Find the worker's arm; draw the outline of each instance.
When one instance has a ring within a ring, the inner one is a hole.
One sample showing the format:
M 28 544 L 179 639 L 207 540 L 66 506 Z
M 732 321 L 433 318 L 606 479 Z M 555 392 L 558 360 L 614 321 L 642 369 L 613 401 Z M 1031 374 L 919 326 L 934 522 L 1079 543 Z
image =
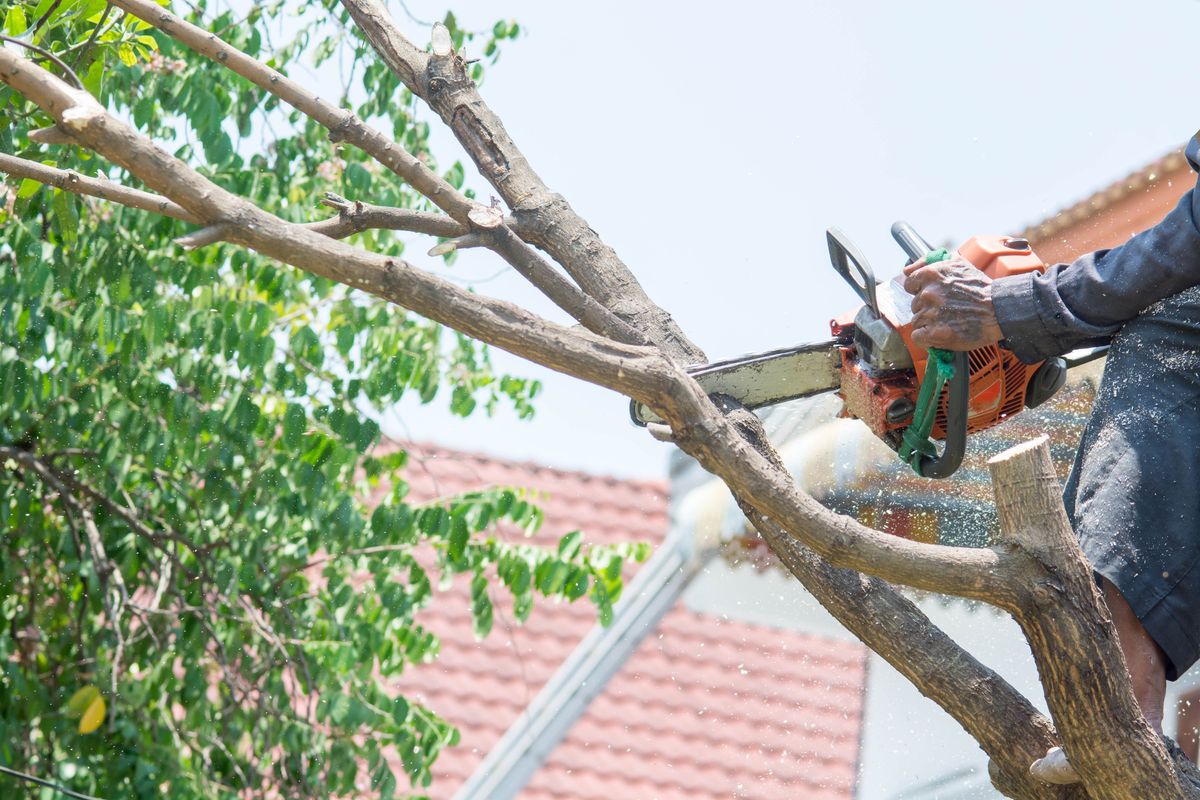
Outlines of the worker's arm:
M 1158 225 L 1137 235 L 1119 247 L 1086 255 L 1070 264 L 1054 265 L 1041 274 L 1032 273 L 1000 279 L 992 284 L 992 302 L 1000 328 L 1010 348 L 1024 361 L 1032 362 L 1069 351 L 1083 345 L 1105 342 L 1126 322 L 1154 303 L 1200 283 L 1200 194 L 1192 188 Z M 1187 155 L 1194 169 L 1200 170 L 1200 134 L 1188 144 Z
M 1160 223 L 1118 247 L 1089 254 L 1070 264 L 1051 265 L 1044 274 L 1030 273 L 991 281 L 954 261 L 910 268 L 906 286 L 914 295 L 914 342 L 954 350 L 971 349 L 1003 338 L 1016 355 L 1030 363 L 1083 346 L 1105 342 L 1127 321 L 1152 304 L 1200 282 L 1200 193 L 1192 188 Z M 1200 172 L 1200 133 L 1189 142 L 1186 152 L 1192 167 Z

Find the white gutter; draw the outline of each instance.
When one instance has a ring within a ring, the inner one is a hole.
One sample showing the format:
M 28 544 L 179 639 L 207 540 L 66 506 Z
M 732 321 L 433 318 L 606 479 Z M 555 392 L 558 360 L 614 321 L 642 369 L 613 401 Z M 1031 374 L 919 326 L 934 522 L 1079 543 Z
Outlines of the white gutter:
M 500 739 L 455 796 L 455 800 L 508 800 L 515 797 L 611 678 L 629 658 L 646 635 L 654 630 L 713 552 L 696 553 L 693 536 L 684 525 L 674 529 L 629 584 L 615 610 L 612 624 L 607 628 L 595 627 L 579 644 L 520 717 Z

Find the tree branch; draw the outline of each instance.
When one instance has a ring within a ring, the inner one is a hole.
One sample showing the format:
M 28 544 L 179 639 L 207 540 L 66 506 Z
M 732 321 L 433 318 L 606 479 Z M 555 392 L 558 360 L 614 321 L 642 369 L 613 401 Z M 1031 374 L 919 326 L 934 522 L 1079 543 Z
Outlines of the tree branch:
M 190 223 L 197 223 L 198 219 L 180 206 L 164 197 L 105 180 L 87 177 L 73 171 L 55 168 L 0 152 L 0 172 L 18 178 L 34 180 L 72 193 L 95 197 L 142 210 L 160 214 Z
M 782 563 L 838 621 L 857 634 L 864 644 L 884 659 L 961 724 L 989 757 L 992 781 L 1005 795 L 1042 800 L 1080 800 L 1087 795 L 1081 788 L 1051 787 L 1031 778 L 1027 767 L 1056 743 L 1052 723 L 1003 678 L 973 657 L 930 621 L 923 612 L 888 583 L 853 570 L 834 567 L 769 518 L 760 514 L 746 498 L 735 495 L 740 508 Z M 759 419 L 744 409 L 734 409 L 728 416 L 762 455 L 783 470 L 784 464 L 767 440 Z
M 1124 800 L 1131 797 L 1187 798 L 1200 796 L 1181 775 L 1159 736 L 1150 728 L 1135 701 L 1113 625 L 1090 569 L 1075 539 L 1061 499 L 1060 488 L 1045 435 L 997 455 L 989 461 L 999 515 L 1001 543 L 1027 554 L 1040 572 L 1017 585 L 1023 596 L 1012 612 L 1028 638 L 1052 714 L 1058 724 L 1067 755 L 1094 800 Z
M 658 333 L 651 338 L 669 355 L 686 364 L 704 363 L 704 354 L 683 333 L 671 316 L 651 301 L 629 269 L 560 195 L 550 191 L 509 137 L 500 120 L 481 98 L 460 55 L 440 49 L 430 55 L 407 41 L 379 0 L 340 0 L 369 41 L 390 68 L 414 94 L 427 102 L 451 129 L 479 169 L 513 211 L 524 238 L 548 252 L 586 293 L 638 330 Z
M 451 218 L 435 213 L 393 207 L 372 205 L 359 201 L 351 201 L 332 193 L 327 192 L 320 203 L 338 211 L 337 217 L 308 224 L 308 228 L 331 238 L 340 239 L 371 229 L 381 229 L 407 231 L 445 238 L 459 237 L 469 234 L 471 228 Z

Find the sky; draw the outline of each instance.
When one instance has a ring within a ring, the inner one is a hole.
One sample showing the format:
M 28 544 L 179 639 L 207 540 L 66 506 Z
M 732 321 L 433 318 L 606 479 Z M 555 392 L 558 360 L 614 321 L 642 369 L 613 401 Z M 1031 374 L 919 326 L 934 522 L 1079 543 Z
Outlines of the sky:
M 466 29 L 485 29 L 499 18 L 516 19 L 525 32 L 489 71 L 481 91 L 536 170 L 615 248 L 655 301 L 669 311 L 712 360 L 828 338 L 828 319 L 857 305 L 855 296 L 829 266 L 824 230 L 837 225 L 864 250 L 882 280 L 898 271 L 904 258 L 887 233 L 892 222 L 906 218 L 931 242 L 959 242 L 977 233 L 1013 233 L 1091 194 L 1184 142 L 1200 125 L 1193 97 L 1200 7 L 1198 0 L 1083 0 L 979 2 L 698 2 L 511 0 L 406 0 L 412 18 L 432 21 L 451 8 Z M 670 449 L 630 423 L 625 399 L 495 351 L 497 369 L 540 379 L 545 386 L 533 421 L 519 421 L 509 412 L 463 420 L 451 416 L 442 403 L 403 402 L 382 420 L 392 436 L 622 477 L 663 478 Z M 448 274 L 561 321 L 566 317 L 488 253 L 467 252 Z M 464 156 L 448 133 L 433 139 L 442 164 Z M 389 0 L 396 19 L 419 44 L 430 34 Z M 408 250 L 417 265 L 432 266 L 421 245 Z M 468 180 L 486 199 L 491 187 L 469 172 Z

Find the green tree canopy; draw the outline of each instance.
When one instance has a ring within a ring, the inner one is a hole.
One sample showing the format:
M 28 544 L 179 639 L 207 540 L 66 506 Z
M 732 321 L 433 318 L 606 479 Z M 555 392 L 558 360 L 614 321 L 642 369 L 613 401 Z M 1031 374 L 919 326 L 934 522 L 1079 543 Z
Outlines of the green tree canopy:
M 477 635 L 487 635 L 493 617 L 488 582 L 498 580 L 512 595 L 517 618 L 529 615 L 535 594 L 576 599 L 588 594 L 605 621 L 620 590 L 622 563 L 645 556 L 645 547 L 582 547 L 574 535 L 553 551 L 488 535 L 501 520 L 532 530 L 541 512 L 518 491 L 499 487 L 424 506 L 405 502 L 404 452 L 378 455 L 378 413 L 410 392 L 464 416 L 507 406 L 530 417 L 538 383 L 493 371 L 484 346 L 378 299 L 226 244 L 187 251 L 172 240 L 185 231 L 178 222 L 27 180 L 0 190 L 0 762 L 106 797 L 327 796 L 350 792 L 361 768 L 383 798 L 398 790 L 382 750 L 394 746 L 414 787 L 428 785 L 433 761 L 458 735 L 436 712 L 383 691 L 382 680 L 435 657 L 438 643 L 414 616 L 432 597 L 437 574 L 469 573 Z M 210 178 L 295 222 L 325 219 L 343 196 L 420 211 L 428 202 L 357 150 L 339 147 L 314 123 L 208 60 L 185 57 L 178 43 L 99 0 L 17 0 L 4 13 L 4 33 L 57 55 L 109 109 L 184 157 L 201 155 Z M 242 15 L 200 0 L 189 18 L 284 72 L 339 67 L 345 104 L 436 167 L 414 99 L 326 5 L 310 0 L 253 4 Z M 54 122 L 9 88 L 0 88 L 0 152 L 128 184 L 136 180 L 79 148 L 44 146 L 29 136 Z M 456 46 L 470 46 L 490 61 L 520 30 L 508 21 L 475 35 L 448 18 Z M 393 232 L 371 230 L 356 234 L 371 250 L 400 255 L 405 242 Z M 391 487 L 378 507 L 367 509 L 363 499 L 377 486 Z M 441 171 L 457 189 L 464 183 L 461 163 Z

